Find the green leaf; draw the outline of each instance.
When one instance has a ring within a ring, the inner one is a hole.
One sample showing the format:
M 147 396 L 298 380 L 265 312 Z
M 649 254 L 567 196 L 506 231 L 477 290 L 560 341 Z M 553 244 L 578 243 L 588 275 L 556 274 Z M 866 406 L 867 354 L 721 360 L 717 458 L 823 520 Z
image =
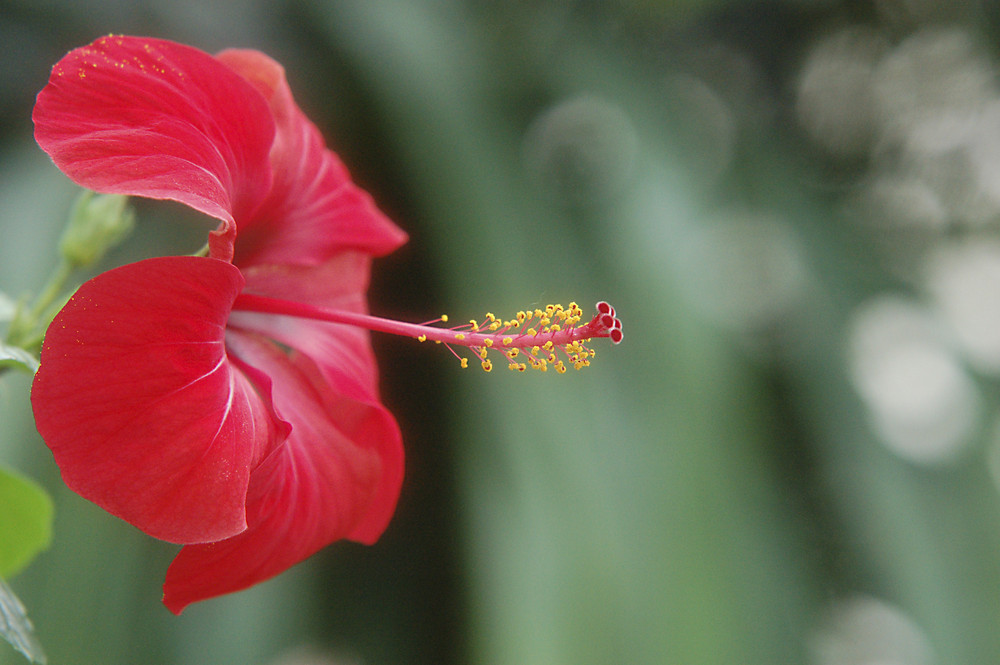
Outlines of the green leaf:
M 37 370 L 39 366 L 39 361 L 30 353 L 21 348 L 7 345 L 0 343 L 0 369 L 5 368 L 15 368 L 26 372 L 33 375 Z
M 51 540 L 53 509 L 52 501 L 45 491 L 32 481 L 0 466 L 0 577 L 9 577 L 22 569 L 42 550 L 48 547 Z
M 39 643 L 35 637 L 32 623 L 28 618 L 24 606 L 6 583 L 0 577 L 0 635 L 9 642 L 30 661 L 37 663 L 47 663 L 46 658 Z

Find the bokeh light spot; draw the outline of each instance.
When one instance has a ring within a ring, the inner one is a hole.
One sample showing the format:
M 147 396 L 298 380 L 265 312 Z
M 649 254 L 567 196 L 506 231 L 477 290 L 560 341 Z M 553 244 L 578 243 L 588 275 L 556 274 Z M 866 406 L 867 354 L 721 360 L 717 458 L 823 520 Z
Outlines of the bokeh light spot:
M 866 405 L 874 428 L 885 445 L 900 457 L 916 463 L 934 463 L 951 459 L 967 446 L 978 419 L 980 403 L 977 389 L 946 343 L 939 322 L 924 309 L 901 299 L 885 296 L 864 305 L 854 314 L 850 331 L 850 371 L 856 388 Z
M 932 653 L 926 637 L 921 629 L 902 611 L 880 600 L 865 596 L 859 596 L 835 602 L 810 642 L 814 665 L 931 665 Z

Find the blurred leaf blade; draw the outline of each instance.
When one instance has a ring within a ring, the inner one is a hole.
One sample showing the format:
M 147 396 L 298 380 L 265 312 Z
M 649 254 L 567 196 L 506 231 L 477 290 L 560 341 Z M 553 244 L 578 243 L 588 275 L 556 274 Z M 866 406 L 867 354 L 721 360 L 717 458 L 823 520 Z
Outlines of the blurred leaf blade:
M 17 347 L 6 345 L 0 342 L 0 369 L 5 368 L 12 368 L 32 374 L 38 371 L 39 363 L 37 358 L 29 352 Z
M 0 577 L 0 635 L 31 662 L 44 664 L 48 661 L 35 635 L 33 626 L 23 605 L 4 580 Z
M 9 469 L 0 467 L 0 547 L 0 577 L 10 577 L 25 567 L 31 559 L 50 545 L 52 536 L 53 508 L 52 500 L 42 488 L 32 481 Z

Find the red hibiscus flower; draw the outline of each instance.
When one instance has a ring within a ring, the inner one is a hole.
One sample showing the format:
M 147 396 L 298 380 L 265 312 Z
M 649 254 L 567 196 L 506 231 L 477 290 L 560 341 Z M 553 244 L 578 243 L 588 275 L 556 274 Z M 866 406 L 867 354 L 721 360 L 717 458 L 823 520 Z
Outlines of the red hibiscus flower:
M 584 344 L 592 337 L 622 340 L 621 324 L 611 306 L 602 302 L 588 323 L 575 303 L 522 312 L 507 322 L 493 316 L 449 329 L 391 321 L 367 315 L 365 296 L 372 257 L 388 253 L 405 241 L 405 234 L 375 209 L 293 100 L 280 65 L 257 51 L 231 50 L 214 57 L 193 48 L 162 40 L 109 36 L 69 53 L 55 67 L 34 108 L 35 138 L 60 169 L 78 184 L 96 191 L 178 201 L 218 220 L 204 255 L 153 258 L 105 272 L 81 286 L 48 328 L 31 397 L 38 430 L 51 450 L 68 487 L 156 538 L 184 545 L 165 576 L 164 603 L 177 614 L 189 603 L 242 589 L 277 574 L 339 538 L 371 543 L 382 534 L 394 510 L 403 476 L 403 455 L 398 425 L 379 400 L 370 329 L 469 348 L 486 371 L 493 367 L 488 353 L 501 353 L 512 370 L 585 367 L 595 352 Z
M 405 242 L 405 235 L 374 208 L 293 101 L 281 67 L 262 53 L 230 50 L 213 57 L 190 47 L 164 41 L 112 36 L 71 52 L 56 65 L 34 108 L 37 141 L 62 171 L 79 184 L 98 191 L 176 200 L 219 220 L 207 257 L 164 257 L 134 263 L 100 275 L 83 286 L 49 327 L 31 397 L 37 425 L 71 489 L 157 538 L 185 545 L 167 573 L 164 601 L 175 613 L 191 602 L 244 588 L 278 573 L 339 538 L 371 543 L 382 533 L 394 509 L 402 479 L 403 456 L 398 426 L 378 398 L 376 368 L 366 332 L 356 327 L 233 312 L 233 301 L 243 292 L 363 313 L 371 257 L 385 254 Z

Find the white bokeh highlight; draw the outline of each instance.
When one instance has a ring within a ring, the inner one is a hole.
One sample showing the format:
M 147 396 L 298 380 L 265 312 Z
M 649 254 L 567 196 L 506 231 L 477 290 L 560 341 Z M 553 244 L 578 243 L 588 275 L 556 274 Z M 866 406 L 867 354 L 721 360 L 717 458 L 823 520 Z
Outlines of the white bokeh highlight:
M 925 635 L 912 619 L 899 609 L 883 601 L 867 596 L 858 596 L 844 600 L 835 601 L 824 619 L 814 632 L 809 642 L 813 665 L 931 665 L 933 657 L 931 648 Z
M 865 304 L 856 311 L 849 325 L 849 363 L 851 378 L 867 409 L 872 426 L 884 444 L 902 459 L 921 464 L 932 464 L 952 459 L 965 450 L 973 440 L 981 408 L 981 400 L 977 388 L 950 346 L 938 320 L 925 308 L 898 298 L 886 296 Z

